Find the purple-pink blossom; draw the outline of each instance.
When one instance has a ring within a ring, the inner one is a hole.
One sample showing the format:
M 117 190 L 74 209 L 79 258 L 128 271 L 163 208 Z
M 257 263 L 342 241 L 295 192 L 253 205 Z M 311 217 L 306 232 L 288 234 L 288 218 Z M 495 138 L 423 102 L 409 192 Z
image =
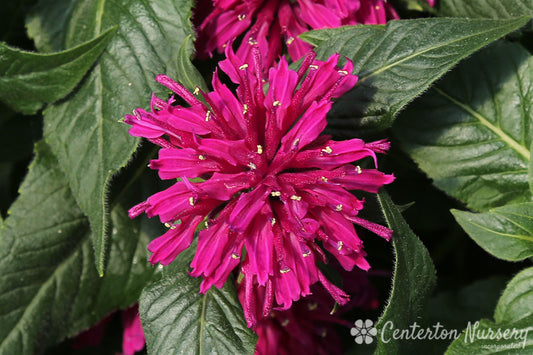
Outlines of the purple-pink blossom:
M 203 278 L 199 292 L 205 293 L 211 286 L 222 287 L 232 271 L 238 267 L 241 272 L 245 315 L 249 327 L 257 322 L 256 309 L 261 309 L 261 314 L 268 315 L 273 307 L 288 309 L 294 301 L 311 293 L 310 286 L 319 281 L 339 304 L 347 303 L 348 296 L 328 280 L 318 269 L 317 262 L 326 262 L 325 251 L 331 253 L 346 270 L 369 268 L 361 240 L 354 227 L 355 223 L 389 240 L 392 231 L 357 216 L 364 203 L 348 190 L 362 190 L 374 193 L 382 186 L 393 181 L 394 177 L 373 169 L 366 169 L 350 163 L 369 157 L 376 161 L 376 153 L 385 153 L 390 144 L 383 140 L 371 143 L 356 139 L 337 141 L 321 133 L 327 125 L 326 116 L 334 100 L 352 88 L 357 80 L 350 60 L 341 68 L 337 67 L 339 55 L 333 55 L 325 62 L 314 59 L 314 52 L 307 55 L 298 71 L 290 70 L 284 57 L 269 71 L 267 87 L 264 83 L 259 49 L 254 46 L 251 62 L 244 62 L 229 45 L 226 49 L 227 58 L 218 65 L 237 86 L 236 95 L 220 80 L 217 70 L 212 79 L 213 91 L 205 93 L 198 88 L 192 93 L 166 76 L 160 74 L 156 80 L 175 92 L 188 106 L 177 105 L 175 96 L 165 101 L 153 95 L 150 111 L 138 109 L 123 121 L 132 126 L 129 134 L 146 138 L 161 147 L 158 159 L 152 160 L 149 167 L 158 170 L 161 179 L 178 179 L 173 186 L 152 196 L 129 211 L 131 219 L 145 212 L 150 217 L 158 216 L 169 230 L 149 244 L 150 262 L 167 265 L 192 243 L 196 229 L 203 223 L 206 228 L 199 232 L 197 249 L 191 264 L 191 275 Z
M 273 65 L 281 53 L 282 47 L 286 47 L 292 59 L 296 60 L 300 58 L 313 47 L 297 37 L 302 33 L 313 29 L 334 28 L 345 25 L 368 24 L 384 24 L 387 20 L 399 18 L 392 6 L 385 0 L 267 0 L 202 0 L 196 7 L 198 30 L 197 50 L 200 57 L 205 57 L 216 51 L 222 53 L 226 45 L 242 35 L 242 42 L 237 51 L 237 56 L 251 62 L 252 47 L 258 45 L 264 57 L 263 61 L 267 68 Z
M 366 310 L 376 309 L 379 304 L 377 289 L 368 281 L 368 273 L 360 270 L 355 270 L 347 272 L 343 280 L 344 287 L 351 290 L 351 300 L 349 304 L 339 307 L 336 312 L 332 312 L 334 304 L 326 291 L 316 284 L 311 287 L 312 294 L 295 302 L 291 309 L 282 311 L 272 311 L 270 315 L 261 319 L 253 329 L 258 335 L 258 340 L 255 350 L 255 355 L 268 355 L 272 354 L 285 355 L 304 355 L 313 354 L 322 355 L 343 353 L 340 339 L 335 328 L 338 325 L 349 327 L 354 323 L 342 320 L 341 316 L 355 307 Z

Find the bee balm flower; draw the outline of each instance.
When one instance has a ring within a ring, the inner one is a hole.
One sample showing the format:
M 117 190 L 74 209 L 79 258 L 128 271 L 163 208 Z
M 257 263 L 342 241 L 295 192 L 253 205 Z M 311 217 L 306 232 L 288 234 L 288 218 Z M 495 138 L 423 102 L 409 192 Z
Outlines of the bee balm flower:
M 281 53 L 282 45 L 286 46 L 291 58 L 296 61 L 311 49 L 310 45 L 297 37 L 302 33 L 313 29 L 334 28 L 346 25 L 369 24 L 384 24 L 387 20 L 399 18 L 392 6 L 385 0 L 320 0 L 316 1 L 306 0 L 203 0 L 197 6 L 197 16 L 202 17 L 199 11 L 205 11 L 212 3 L 212 11 L 200 21 L 198 28 L 198 35 L 197 48 L 199 55 L 204 57 L 215 51 L 222 53 L 227 43 L 244 34 L 243 40 L 236 55 L 251 62 L 251 48 L 255 45 L 259 46 L 263 54 L 268 56 L 263 59 L 267 68 L 273 65 L 276 59 Z
M 145 211 L 149 217 L 157 216 L 169 227 L 167 232 L 150 243 L 151 262 L 166 265 L 191 244 L 197 226 L 205 220 L 207 228 L 199 232 L 197 251 L 191 264 L 193 277 L 203 277 L 200 291 L 205 292 L 213 285 L 221 288 L 231 272 L 240 265 L 244 278 L 246 317 L 250 326 L 256 322 L 253 308 L 258 302 L 251 289 L 256 284 L 263 292 L 262 310 L 268 315 L 274 303 L 285 309 L 302 296 L 310 294 L 310 285 L 320 281 L 339 304 L 347 303 L 347 295 L 328 281 L 316 266 L 318 260 L 325 262 L 324 250 L 315 242 L 320 241 L 324 249 L 334 255 L 345 269 L 350 270 L 355 266 L 365 270 L 370 267 L 364 258 L 363 245 L 354 228 L 354 222 L 388 239 L 392 233 L 388 229 L 359 218 L 358 213 L 364 204 L 347 190 L 360 190 L 375 192 L 383 185 L 392 182 L 394 177 L 372 169 L 365 169 L 349 163 L 387 151 L 389 144 L 384 141 L 366 143 L 359 139 L 335 141 L 328 136 L 319 136 L 327 124 L 326 117 L 333 100 L 355 86 L 357 77 L 351 74 L 353 66 L 349 59 L 343 68 L 336 67 L 339 55 L 333 55 L 325 62 L 314 60 L 314 53 L 307 56 L 298 72 L 289 69 L 285 58 L 269 71 L 268 90 L 264 93 L 259 50 L 254 48 L 253 63 L 242 62 L 228 45 L 226 52 L 227 58 L 218 65 L 238 86 L 236 97 L 220 80 L 216 71 L 212 81 L 213 91 L 206 94 L 197 88 L 206 103 L 201 101 L 182 86 L 162 74 L 156 79 L 180 96 L 189 106 L 175 105 L 175 99 L 163 100 L 153 96 L 150 113 L 140 108 L 125 118 L 132 135 L 144 137 L 161 146 L 158 159 L 151 161 L 150 167 L 158 170 L 161 179 L 179 179 L 173 186 L 152 196 L 129 211 L 132 219 Z M 201 177 L 202 182 L 188 180 Z

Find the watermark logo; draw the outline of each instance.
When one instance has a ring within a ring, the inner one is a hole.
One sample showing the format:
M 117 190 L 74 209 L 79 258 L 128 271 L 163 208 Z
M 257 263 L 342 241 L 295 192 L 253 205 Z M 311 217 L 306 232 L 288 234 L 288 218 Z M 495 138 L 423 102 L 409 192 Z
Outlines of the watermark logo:
M 367 319 L 364 321 L 360 319 L 354 322 L 355 327 L 351 328 L 350 334 L 356 338 L 354 339 L 357 344 L 370 344 L 373 342 L 374 338 L 377 334 L 377 329 L 375 328 L 372 320 Z
M 396 327 L 392 321 L 387 321 L 383 326 L 379 333 L 375 327 L 373 321 L 369 319 L 363 320 L 360 319 L 354 322 L 355 327 L 351 328 L 350 332 L 357 344 L 371 344 L 375 338 L 384 343 L 397 340 L 427 340 L 431 341 L 436 340 L 444 340 L 453 341 L 459 339 L 462 334 L 465 343 L 481 342 L 481 346 L 484 348 L 498 349 L 503 350 L 510 349 L 525 348 L 529 330 L 533 330 L 533 326 L 524 329 L 508 328 L 497 328 L 483 327 L 478 320 L 474 323 L 468 322 L 465 331 L 454 329 L 448 330 L 439 322 L 430 327 L 422 327 L 415 322 L 406 328 L 401 329 Z M 487 341 L 492 342 L 492 344 L 486 344 Z

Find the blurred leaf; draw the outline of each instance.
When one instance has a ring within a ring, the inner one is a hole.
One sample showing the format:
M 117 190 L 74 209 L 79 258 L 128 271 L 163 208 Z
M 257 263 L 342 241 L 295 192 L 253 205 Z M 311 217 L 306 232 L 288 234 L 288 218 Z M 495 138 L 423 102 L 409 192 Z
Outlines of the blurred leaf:
M 404 149 L 434 181 L 435 185 L 450 195 L 464 202 L 472 209 L 482 211 L 505 204 L 531 201 L 531 193 L 528 186 L 528 167 L 530 163 L 531 128 L 533 119 L 533 62 L 528 52 L 519 45 L 501 42 L 487 48 L 461 64 L 425 95 L 414 103 L 400 116 L 394 127 L 394 133 L 399 139 Z
M 385 26 L 352 26 L 307 32 L 299 37 L 316 46 L 317 59 L 325 60 L 334 53 L 338 53 L 351 59 L 354 63 L 354 71 L 359 77 L 359 81 L 352 90 L 338 99 L 329 115 L 329 127 L 336 134 L 352 137 L 362 129 L 378 130 L 390 127 L 396 114 L 408 103 L 424 91 L 454 65 L 477 50 L 527 23 L 528 17 L 509 20 L 472 20 L 448 18 L 438 18 L 392 21 Z
M 439 0 L 440 8 L 438 15 L 450 17 L 486 18 L 498 19 L 502 19 L 518 17 L 526 15 L 531 17 L 533 14 L 533 1 L 529 0 L 470 0 L 466 1 L 462 0 Z
M 71 18 L 73 9 L 80 0 L 40 0 L 37 4 L 28 14 L 26 18 L 26 26 L 29 37 L 33 39 L 36 47 L 41 52 L 52 52 L 62 50 L 66 48 L 65 38 L 67 33 L 66 29 Z
M 428 305 L 428 309 L 429 317 L 436 322 L 441 322 L 445 328 L 450 329 L 462 328 L 470 321 L 481 318 L 491 316 L 505 286 L 509 278 L 498 276 L 494 276 L 487 279 L 477 281 L 456 291 L 451 291 L 441 292 L 431 299 Z
M 178 60 L 177 81 L 184 85 L 184 86 L 193 93 L 196 87 L 200 88 L 202 91 L 207 92 L 208 90 L 207 84 L 205 83 L 204 79 L 196 67 L 192 64 L 191 59 L 193 52 L 194 47 L 192 37 L 190 34 L 184 41 L 178 51 Z
M 421 317 L 425 305 L 436 283 L 435 270 L 430 256 L 426 248 L 405 222 L 398 209 L 393 203 L 386 192 L 382 191 L 377 195 L 382 208 L 388 225 L 394 232 L 392 239 L 395 252 L 395 266 L 391 294 L 384 312 L 376 326 L 379 332 L 378 334 L 376 354 L 405 354 L 412 350 L 413 345 L 407 339 L 385 342 L 381 340 L 393 336 L 382 334 L 388 323 L 393 325 L 394 329 L 406 329 Z
M 59 100 L 71 92 L 94 63 L 111 39 L 116 29 L 111 29 L 94 39 L 69 50 L 51 54 L 42 54 L 23 51 L 8 46 L 4 43 L 0 43 L 0 99 L 16 110 L 28 114 L 34 113 L 46 103 L 51 103 Z
M 452 343 L 446 353 L 451 355 L 460 354 L 527 354 L 533 352 L 533 295 L 531 291 L 533 283 L 533 268 L 528 268 L 516 275 L 509 283 L 499 301 L 494 316 L 495 322 L 483 319 L 477 323 L 471 323 L 459 338 Z M 495 335 L 499 331 L 500 337 L 491 339 L 488 337 L 490 329 Z M 507 339 L 503 337 L 508 329 Z
M 37 155 L 21 188 L 20 196 L 11 207 L 9 217 L 5 220 L 0 233 L 0 354 L 30 354 L 41 353 L 47 346 L 74 335 L 87 328 L 116 308 L 129 306 L 136 301 L 142 288 L 152 277 L 153 269 L 147 260 L 145 247 L 149 240 L 140 221 L 130 221 L 123 203 L 129 206 L 129 200 L 125 198 L 113 208 L 111 215 L 113 232 L 111 240 L 108 271 L 105 277 L 99 277 L 94 266 L 94 256 L 91 244 L 89 227 L 87 219 L 75 203 L 63 173 L 58 169 L 56 160 L 44 142 L 36 145 Z M 139 186 L 132 186 L 130 193 L 137 190 Z
M 13 1 L 4 1 L 2 4 L 2 10 L 0 13 L 0 40 L 18 48 L 34 49 L 33 42 L 27 37 L 24 25 L 25 18 L 28 11 L 38 0 L 15 0 Z
M 489 210 L 489 212 L 481 213 L 473 213 L 456 210 L 451 210 L 457 221 L 474 241 L 482 248 L 491 254 L 499 258 L 510 261 L 519 261 L 529 257 L 533 256 L 533 202 L 519 204 L 509 205 Z
M 164 269 L 162 279 L 147 286 L 143 291 L 140 301 L 140 312 L 149 354 L 253 354 L 257 337 L 251 329 L 247 328 L 243 315 L 243 310 L 238 300 L 231 277 L 221 289 L 213 287 L 204 294 L 199 294 L 201 278 L 192 278 L 186 271 L 196 247 L 192 246 L 187 250 L 179 255 L 178 259 Z
M 533 141 L 530 147 L 530 152 L 529 171 L 528 170 L 529 177 L 529 182 L 530 194 L 532 194 L 533 196 Z
M 65 39 L 66 47 L 71 47 L 108 28 L 118 25 L 116 34 L 78 91 L 66 101 L 48 108 L 45 112 L 45 125 L 44 134 L 66 175 L 77 203 L 89 219 L 92 231 L 96 265 L 100 274 L 104 273 L 105 241 L 109 233 L 109 208 L 106 201 L 108 186 L 113 174 L 127 163 L 137 146 L 138 140 L 128 135 L 126 126 L 116 122 L 137 107 L 149 107 L 150 93 L 155 90 L 167 92 L 153 80 L 157 74 L 164 73 L 172 77 L 176 76 L 176 53 L 187 35 L 193 34 L 189 19 L 192 2 L 188 0 L 165 0 L 149 2 L 139 0 L 101 1 L 78 1 L 73 7 Z M 50 20 L 36 15 L 34 22 L 46 22 Z M 50 9 L 40 16 L 49 14 Z
M 513 322 L 533 315 L 533 294 L 532 290 L 533 280 L 533 268 L 528 268 L 519 273 L 510 281 L 505 290 L 497 305 L 494 316 L 496 322 L 500 323 Z

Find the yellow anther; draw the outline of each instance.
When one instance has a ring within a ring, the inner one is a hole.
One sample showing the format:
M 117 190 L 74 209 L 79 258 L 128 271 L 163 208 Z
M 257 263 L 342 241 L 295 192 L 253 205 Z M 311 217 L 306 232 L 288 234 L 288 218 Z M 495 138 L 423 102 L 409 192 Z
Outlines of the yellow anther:
M 253 170 L 257 169 L 256 165 L 254 163 L 250 162 L 248 165 L 249 168 Z
M 244 70 L 244 69 L 248 68 L 248 64 L 244 64 L 239 67 L 240 70 Z
M 257 145 L 257 152 L 258 154 L 262 154 L 263 152 L 263 147 L 261 145 Z
M 234 259 L 239 259 L 240 257 L 238 254 L 234 253 L 232 253 L 231 257 Z
M 293 143 L 293 146 L 297 146 L 299 144 L 300 140 L 298 137 Z
M 276 222 L 276 219 L 275 218 L 271 218 L 271 225 L 274 226 Z
M 279 191 L 272 191 L 271 194 L 271 196 L 277 197 L 281 196 L 281 192 Z
M 326 177 L 322 176 L 321 179 L 323 182 L 328 182 L 328 179 Z
M 362 170 L 360 166 L 356 166 L 355 169 L 355 171 L 358 173 L 356 174 L 361 174 L 362 172 Z
M 343 70 L 339 70 L 338 72 L 339 74 L 348 75 L 348 72 Z
M 315 310 L 316 308 L 317 310 L 318 304 L 313 302 L 314 303 L 309 303 L 308 305 L 308 309 L 311 311 Z
M 340 205 L 337 205 L 335 209 L 337 210 L 335 211 L 341 211 L 343 209 L 343 205 L 342 204 L 338 204 Z
M 281 322 L 281 326 L 285 327 L 289 324 L 290 320 L 288 319 L 286 319 Z
M 309 67 L 310 69 L 314 69 L 317 70 L 319 68 L 318 65 L 310 65 Z
M 194 206 L 194 197 L 191 196 L 189 199 L 189 204 L 192 206 Z
M 251 36 L 248 40 L 248 43 L 251 45 L 255 45 L 259 43 L 252 37 Z
M 198 156 L 199 160 L 205 160 L 206 159 L 205 156 L 201 155 Z
M 241 21 L 245 19 L 246 18 L 246 14 L 241 14 L 239 15 L 238 16 L 238 20 Z
M 286 43 L 287 45 L 291 45 L 294 41 L 295 40 L 294 37 L 289 37 L 288 39 L 287 37 Z
M 168 223 L 163 224 L 165 225 L 165 227 L 169 228 L 172 226 Z
M 290 197 L 292 200 L 299 201 L 301 201 L 302 197 L 301 196 L 293 195 Z
M 200 91 L 201 90 L 197 87 L 196 87 L 193 92 L 194 95 L 198 95 Z
M 206 122 L 210 120 L 211 113 L 212 112 L 208 110 L 206 113 L 205 118 L 205 120 Z
M 242 110 L 243 114 L 246 114 L 248 112 L 248 108 L 247 104 L 243 104 L 243 112 Z
M 273 106 L 276 107 L 281 105 L 281 102 L 277 100 L 273 102 Z
M 375 6 L 375 9 L 379 11 L 380 10 L 380 6 Z
M 343 246 L 343 242 L 341 241 L 338 242 L 337 250 L 339 251 L 341 250 Z
M 282 274 L 287 273 L 290 271 L 290 268 L 286 267 L 280 270 L 281 275 Z
M 311 251 L 309 250 L 307 251 L 302 254 L 304 258 L 305 257 L 309 257 L 307 256 L 311 255 Z
M 330 154 L 333 152 L 331 148 L 332 147 L 326 146 L 325 148 L 321 150 L 321 151 L 325 153 Z

